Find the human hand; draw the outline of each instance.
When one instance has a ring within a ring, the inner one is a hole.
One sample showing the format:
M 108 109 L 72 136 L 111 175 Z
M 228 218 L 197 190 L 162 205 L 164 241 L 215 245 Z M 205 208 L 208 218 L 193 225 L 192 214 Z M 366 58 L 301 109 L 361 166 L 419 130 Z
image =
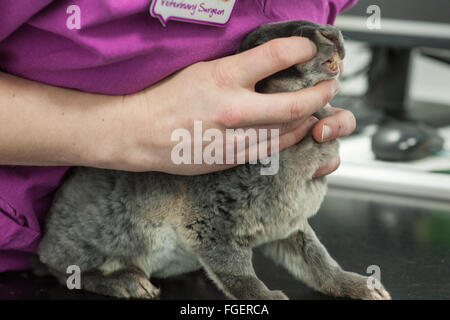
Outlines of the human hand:
M 324 142 L 349 135 L 355 130 L 356 122 L 354 115 L 350 111 L 338 108 L 332 108 L 336 111 L 334 115 L 322 119 L 316 124 L 312 130 L 312 133 L 315 140 L 319 142 Z M 340 166 L 340 157 L 335 158 L 330 160 L 317 170 L 314 177 L 318 177 L 327 175 L 335 171 Z M 324 126 L 330 127 L 325 130 Z
M 196 63 L 172 75 L 147 89 L 133 95 L 125 96 L 116 116 L 120 123 L 112 142 L 112 147 L 104 167 L 135 171 L 145 171 L 152 170 L 184 175 L 199 174 L 225 169 L 234 165 L 217 164 L 177 165 L 171 160 L 171 151 L 178 142 L 171 141 L 171 136 L 175 129 L 186 129 L 193 134 L 194 120 L 202 121 L 203 133 L 208 129 L 216 129 L 224 133 L 227 128 L 280 129 L 279 146 L 280 151 L 298 143 L 314 125 L 313 135 L 317 140 L 317 125 L 330 124 L 332 129 L 331 137 L 341 135 L 339 128 L 344 112 L 318 122 L 312 115 L 330 101 L 339 89 L 339 84 L 335 79 L 322 82 L 313 87 L 289 93 L 262 94 L 255 92 L 254 87 L 258 81 L 274 73 L 313 58 L 316 52 L 315 45 L 307 38 L 293 37 L 272 40 L 260 46 L 242 53 L 212 61 Z

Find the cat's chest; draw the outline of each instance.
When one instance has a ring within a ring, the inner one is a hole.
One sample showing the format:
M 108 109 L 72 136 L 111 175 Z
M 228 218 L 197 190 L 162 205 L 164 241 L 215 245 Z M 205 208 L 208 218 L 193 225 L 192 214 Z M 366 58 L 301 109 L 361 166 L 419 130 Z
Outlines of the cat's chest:
M 306 221 L 318 211 L 323 200 L 326 190 L 326 184 L 325 179 L 320 178 L 294 185 L 288 185 L 281 189 L 275 194 L 266 195 L 261 197 L 259 202 L 251 208 L 251 212 L 247 212 L 245 219 L 247 223 L 242 224 L 246 229 L 240 232 L 246 233 L 249 239 L 251 239 L 255 246 L 272 241 L 285 238 L 297 230 L 302 230 Z

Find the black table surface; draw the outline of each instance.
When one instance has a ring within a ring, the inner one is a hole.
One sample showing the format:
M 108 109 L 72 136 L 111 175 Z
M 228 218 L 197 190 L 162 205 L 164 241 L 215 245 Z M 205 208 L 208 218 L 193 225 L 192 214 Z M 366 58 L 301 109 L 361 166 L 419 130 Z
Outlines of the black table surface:
M 450 202 L 438 206 L 420 205 L 420 201 L 415 201 L 413 205 L 408 199 L 393 202 L 385 201 L 383 197 L 376 199 L 370 196 L 362 197 L 355 192 L 349 192 L 344 196 L 331 193 L 326 198 L 319 212 L 310 222 L 319 237 L 330 253 L 344 269 L 362 274 L 367 274 L 367 268 L 372 265 L 380 266 L 381 280 L 394 299 L 450 299 Z M 60 285 L 51 277 L 38 277 L 27 271 L 0 273 L 0 299 L 109 299 L 106 297 L 78 290 L 70 290 Z M 161 290 L 161 299 L 223 299 L 224 297 L 202 271 L 167 279 L 151 279 Z M 258 275 L 270 289 L 281 289 L 292 299 L 331 299 L 326 296 L 316 292 L 289 275 L 287 271 L 268 260 L 255 250 L 254 263 Z

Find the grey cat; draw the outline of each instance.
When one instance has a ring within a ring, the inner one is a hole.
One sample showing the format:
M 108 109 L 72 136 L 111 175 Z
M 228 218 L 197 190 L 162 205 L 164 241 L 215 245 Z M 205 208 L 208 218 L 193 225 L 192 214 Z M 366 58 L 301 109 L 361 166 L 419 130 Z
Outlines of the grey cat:
M 160 291 L 150 281 L 150 277 L 169 277 L 203 268 L 216 285 L 231 299 L 288 299 L 282 291 L 270 291 L 257 276 L 252 265 L 252 249 L 258 247 L 270 258 L 282 265 L 297 278 L 318 291 L 332 296 L 362 299 L 391 299 L 384 287 L 370 289 L 367 284 L 367 277 L 344 271 L 329 255 L 307 222 L 318 211 L 326 191 L 326 179 L 312 177 L 321 164 L 337 156 L 339 144 L 335 141 L 318 144 L 309 135 L 299 143 L 280 153 L 279 172 L 275 175 L 260 175 L 262 163 L 241 165 L 225 171 L 197 176 L 179 176 L 155 172 L 135 173 L 79 167 L 75 169 L 57 193 L 46 223 L 46 231 L 39 248 L 39 259 L 64 285 L 66 281 L 66 267 L 77 264 L 81 270 L 82 289 L 119 298 L 156 298 Z M 323 26 L 307 21 L 291 21 L 264 25 L 251 32 L 244 40 L 239 51 L 244 51 L 277 37 L 301 36 L 310 38 L 318 47 L 318 54 L 311 61 L 293 66 L 259 82 L 255 89 L 261 93 L 292 91 L 311 86 L 320 81 L 337 76 L 335 56 L 344 57 L 343 39 L 341 33 L 332 26 Z M 316 116 L 325 117 L 329 111 L 324 107 Z

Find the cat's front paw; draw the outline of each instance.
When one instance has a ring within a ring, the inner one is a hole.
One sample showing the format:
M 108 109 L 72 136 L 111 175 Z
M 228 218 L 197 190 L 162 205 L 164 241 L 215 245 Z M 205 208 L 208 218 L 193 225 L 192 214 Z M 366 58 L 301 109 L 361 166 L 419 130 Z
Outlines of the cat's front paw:
M 349 272 L 344 271 L 339 278 L 339 287 L 332 293 L 337 296 L 345 297 L 349 297 L 353 299 L 370 300 L 391 300 L 391 296 L 381 283 L 373 283 L 375 280 L 355 273 Z
M 381 285 L 381 286 L 378 290 L 377 288 L 369 289 L 370 290 L 366 293 L 367 299 L 368 300 L 391 300 L 391 296 L 390 295 L 385 288 Z
M 275 291 L 270 291 L 269 297 L 266 299 L 271 300 L 289 300 L 289 299 L 282 291 L 278 290 L 273 290 Z

